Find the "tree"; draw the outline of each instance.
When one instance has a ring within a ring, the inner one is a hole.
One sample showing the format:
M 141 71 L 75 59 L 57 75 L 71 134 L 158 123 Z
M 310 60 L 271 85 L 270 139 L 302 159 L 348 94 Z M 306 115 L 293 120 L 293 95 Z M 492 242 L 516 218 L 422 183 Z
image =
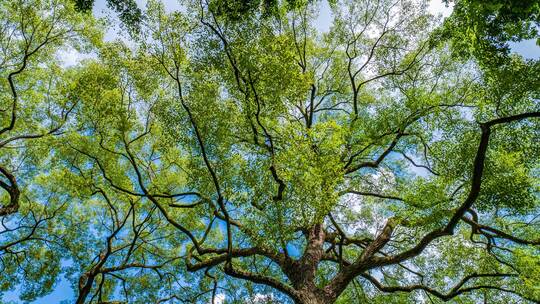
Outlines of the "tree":
M 138 7 L 137 3 L 133 0 L 107 0 L 107 6 L 118 14 L 118 17 L 124 26 L 129 30 L 131 34 L 137 33 L 139 29 L 143 18 L 141 9 Z M 90 14 L 95 2 L 94 0 L 73 0 L 76 10 L 83 13 Z
M 445 31 L 455 51 L 462 56 L 475 56 L 481 65 L 493 68 L 504 63 L 509 54 L 509 42 L 517 42 L 527 39 L 537 39 L 537 45 L 540 41 L 538 29 L 540 25 L 540 1 L 536 0 L 517 1 L 505 0 L 491 0 L 487 1 L 469 0 L 460 0 L 455 2 L 454 10 L 452 16 L 446 20 Z M 446 0 L 447 5 L 452 1 Z
M 56 234 L 58 225 L 52 221 L 64 207 L 63 202 L 39 187 L 38 177 L 40 169 L 49 168 L 51 152 L 48 148 L 54 137 L 60 136 L 70 128 L 73 111 L 78 102 L 67 93 L 74 75 L 62 68 L 57 51 L 64 48 L 71 47 L 82 51 L 101 39 L 98 24 L 75 13 L 73 5 L 56 1 L 19 1 L 15 3 L 5 2 L 0 3 L 0 48 L 1 52 L 0 69 L 0 194 L 0 256 L 2 276 L 0 280 L 1 291 L 12 288 L 23 280 L 29 282 L 20 292 L 21 299 L 31 299 L 48 293 L 55 280 L 59 265 L 57 241 L 60 236 Z
M 71 279 L 79 303 L 136 302 L 215 302 L 220 294 L 231 302 L 370 303 L 461 302 L 517 303 L 539 301 L 538 281 L 540 235 L 538 218 L 539 98 L 538 65 L 515 58 L 507 68 L 522 76 L 520 83 L 481 72 L 476 62 L 455 60 L 448 48 L 433 35 L 438 25 L 421 1 L 350 1 L 333 2 L 334 23 L 328 34 L 320 34 L 312 27 L 317 5 L 313 3 L 293 7 L 278 3 L 275 14 L 251 13 L 233 21 L 205 1 L 185 2 L 187 11 L 166 13 L 161 3 L 149 1 L 142 30 L 131 48 L 119 42 L 95 44 L 97 57 L 70 69 L 65 95 L 78 102 L 72 109 L 73 125 L 44 143 L 50 153 L 45 170 L 21 179 L 41 190 L 33 202 L 43 206 L 42 192 L 65 204 L 51 220 L 59 228 L 47 231 L 49 236 L 60 236 L 50 260 L 71 260 L 66 269 L 51 269 L 55 274 L 65 271 Z

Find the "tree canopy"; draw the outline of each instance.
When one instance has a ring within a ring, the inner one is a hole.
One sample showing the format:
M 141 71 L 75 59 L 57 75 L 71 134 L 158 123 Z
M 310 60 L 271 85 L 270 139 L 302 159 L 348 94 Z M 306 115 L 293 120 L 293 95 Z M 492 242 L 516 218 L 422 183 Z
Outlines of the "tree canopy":
M 540 1 L 536 0 L 513 1 L 509 0 L 490 0 L 486 1 L 472 0 L 460 0 L 455 2 L 452 18 L 446 19 L 446 38 L 451 41 L 454 51 L 462 56 L 474 56 L 480 65 L 487 67 L 491 66 L 504 65 L 510 51 L 509 42 L 515 42 L 527 39 L 534 39 L 538 45 L 540 41 L 539 29 L 540 25 Z M 447 5 L 453 2 L 446 0 Z
M 53 0 L 0 1 L 0 299 L 11 292 L 27 303 L 50 293 L 62 278 L 70 282 L 75 296 L 66 303 L 445 303 L 536 303 L 540 301 L 540 62 L 509 53 L 507 42 L 535 38 L 540 8 L 537 1 L 491 1 L 488 6 L 472 0 L 456 1 L 454 13 L 444 22 L 428 12 L 427 2 L 418 0 L 330 0 L 333 22 L 327 33 L 316 30 L 319 1 L 181 1 L 182 11 L 167 11 L 160 1 L 150 0 L 143 9 L 120 1 L 108 1 L 128 11 L 136 8 L 139 28 L 128 41 L 103 39 L 108 25 L 89 14 L 93 1 Z M 73 49 L 92 56 L 71 66 L 63 63 L 62 53 Z

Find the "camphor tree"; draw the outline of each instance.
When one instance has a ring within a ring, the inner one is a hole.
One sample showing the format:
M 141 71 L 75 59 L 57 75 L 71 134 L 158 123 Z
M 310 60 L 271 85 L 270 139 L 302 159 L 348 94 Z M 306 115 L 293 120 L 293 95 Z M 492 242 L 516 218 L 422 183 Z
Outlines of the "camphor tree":
M 538 193 L 540 118 L 538 63 L 510 55 L 503 68 L 516 78 L 505 82 L 504 72 L 484 72 L 475 61 L 456 58 L 436 30 L 439 24 L 422 1 L 331 1 L 334 21 L 328 33 L 319 33 L 314 26 L 318 3 L 278 3 L 273 14 L 254 12 L 233 20 L 214 11 L 215 6 L 203 0 L 182 2 L 186 12 L 167 12 L 161 3 L 149 0 L 139 34 L 130 44 L 94 42 L 96 58 L 65 69 L 68 84 L 59 96 L 73 103 L 64 133 L 46 137 L 37 156 L 45 154 L 46 171 L 26 165 L 33 174 L 22 176 L 30 196 L 26 212 L 46 213 L 35 206 L 47 206 L 46 198 L 60 206 L 50 219 L 44 242 L 54 269 L 43 270 L 43 294 L 63 271 L 73 283 L 77 303 L 168 303 L 217 302 L 218 297 L 232 303 L 405 303 L 453 301 L 457 303 L 519 303 L 540 301 L 539 214 Z M 8 275 L 32 282 L 25 274 L 32 261 L 9 269 Z
M 53 220 L 65 206 L 64 200 L 41 187 L 38 175 L 51 165 L 49 145 L 53 140 L 71 128 L 73 112 L 78 103 L 69 96 L 69 87 L 75 78 L 71 72 L 63 68 L 57 55 L 59 50 L 74 48 L 81 51 L 100 41 L 101 35 L 97 24 L 93 19 L 85 20 L 83 16 L 76 14 L 72 5 L 56 1 L 1 1 L 0 6 L 0 234 L 0 285 L 2 291 L 9 290 L 25 281 L 24 288 L 19 289 L 20 299 L 30 299 L 47 294 L 54 283 L 60 266 L 59 227 Z

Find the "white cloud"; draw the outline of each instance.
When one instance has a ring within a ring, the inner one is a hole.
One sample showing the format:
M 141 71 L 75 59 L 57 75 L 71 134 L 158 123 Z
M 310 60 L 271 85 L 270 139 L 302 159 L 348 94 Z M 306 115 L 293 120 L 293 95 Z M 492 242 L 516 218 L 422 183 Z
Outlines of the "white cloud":
M 272 302 L 274 301 L 274 295 L 272 294 L 264 294 L 258 293 L 256 294 L 255 294 L 252 301 L 250 302 L 257 304 L 262 304 Z
M 71 47 L 66 49 L 58 51 L 57 55 L 58 59 L 62 62 L 63 67 L 68 67 L 73 66 L 78 64 L 83 60 L 85 59 L 96 58 L 96 54 L 94 53 L 82 53 Z
M 214 303 L 212 303 L 212 301 L 209 302 L 209 304 L 224 304 L 225 302 L 226 297 L 225 294 L 221 293 L 220 293 L 216 295 L 214 301 L 215 299 Z
M 441 14 L 443 18 L 447 17 L 452 13 L 453 9 L 453 2 L 449 3 L 448 6 L 441 0 L 430 0 L 428 8 L 429 12 L 435 15 L 437 15 Z

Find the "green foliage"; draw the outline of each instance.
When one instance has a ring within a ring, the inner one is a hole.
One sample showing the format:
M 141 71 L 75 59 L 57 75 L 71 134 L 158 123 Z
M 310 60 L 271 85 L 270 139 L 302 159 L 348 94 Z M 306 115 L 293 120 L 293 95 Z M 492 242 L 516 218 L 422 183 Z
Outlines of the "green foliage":
M 132 34 L 136 34 L 139 32 L 143 18 L 142 11 L 138 6 L 136 1 L 132 0 L 107 0 L 107 6 L 118 14 L 118 17 L 122 23 Z M 91 12 L 95 2 L 95 0 L 72 0 L 75 4 L 77 11 L 85 13 L 89 15 Z
M 510 50 L 508 43 L 530 39 L 536 39 L 540 44 L 538 28 L 540 24 L 540 2 L 536 0 L 515 1 L 499 0 L 480 1 L 476 0 L 460 0 L 455 2 L 454 11 L 451 17 L 445 21 L 445 32 L 452 42 L 454 50 L 459 54 L 465 56 L 475 56 L 483 66 L 495 68 L 504 62 Z
M 457 1 L 455 13 L 440 28 L 421 1 L 330 1 L 335 20 L 328 34 L 316 32 L 317 1 L 183 1 L 186 11 L 167 12 L 162 2 L 150 0 L 144 12 L 131 1 L 108 1 L 126 24 L 140 23 L 141 31 L 128 42 L 103 42 L 103 27 L 87 13 L 93 2 L 29 0 L 13 5 L 1 3 L 0 60 L 0 155 L 1 208 L 11 204 L 10 189 L 17 188 L 21 192 L 17 211 L 2 216 L 0 235 L 0 292 L 16 289 L 22 301 L 31 301 L 51 292 L 62 275 L 70 281 L 79 303 L 127 302 L 132 303 L 174 302 L 203 303 L 224 297 L 227 303 L 289 303 L 295 294 L 325 297 L 321 302 L 415 303 L 429 299 L 434 303 L 450 300 L 456 303 L 538 301 L 539 199 L 540 146 L 538 63 L 507 55 L 505 42 L 536 36 L 537 4 L 512 5 L 501 1 Z M 94 55 L 68 68 L 57 58 L 70 47 Z M 456 60 L 456 52 L 471 60 Z
M 536 298 L 540 297 L 540 288 L 539 290 L 540 283 L 537 274 L 540 268 L 540 261 L 538 257 L 538 252 L 534 250 L 527 250 L 525 249 L 517 251 L 514 257 L 516 261 L 516 265 L 520 268 L 522 274 L 521 277 L 523 284 L 521 287 L 524 291 L 531 295 L 531 297 Z

